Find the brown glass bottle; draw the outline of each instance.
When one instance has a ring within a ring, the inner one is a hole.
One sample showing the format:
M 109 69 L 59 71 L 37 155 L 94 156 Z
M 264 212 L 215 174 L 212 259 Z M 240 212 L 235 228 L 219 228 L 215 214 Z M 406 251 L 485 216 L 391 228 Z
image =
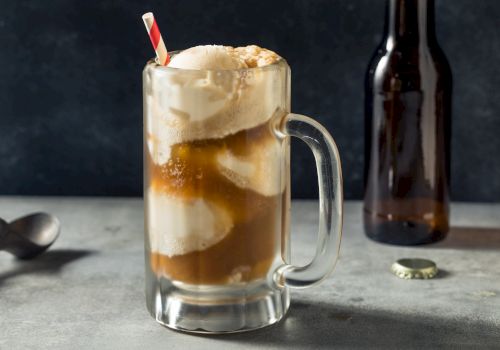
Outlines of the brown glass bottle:
M 366 235 L 375 240 L 386 243 L 404 245 L 412 245 L 430 243 L 444 238 L 449 228 L 449 196 L 451 109 L 451 96 L 452 84 L 451 73 L 446 57 L 438 45 L 434 29 L 434 4 L 432 0 L 388 0 L 384 37 L 369 65 L 365 87 L 365 174 L 364 225 Z

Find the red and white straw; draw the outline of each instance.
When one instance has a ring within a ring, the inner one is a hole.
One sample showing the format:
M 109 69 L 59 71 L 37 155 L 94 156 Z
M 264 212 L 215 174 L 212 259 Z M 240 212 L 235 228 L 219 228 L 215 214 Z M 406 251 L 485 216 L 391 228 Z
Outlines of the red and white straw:
M 160 32 L 156 21 L 152 13 L 148 12 L 142 16 L 145 25 L 149 35 L 151 42 L 156 53 L 159 64 L 165 66 L 169 63 L 170 59 L 168 52 Z

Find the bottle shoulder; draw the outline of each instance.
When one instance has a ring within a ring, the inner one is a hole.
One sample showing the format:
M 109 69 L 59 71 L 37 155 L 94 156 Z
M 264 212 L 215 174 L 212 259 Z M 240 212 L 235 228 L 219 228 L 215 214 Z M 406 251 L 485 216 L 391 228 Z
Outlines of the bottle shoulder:
M 434 45 L 425 47 L 423 46 L 400 45 L 396 44 L 391 46 L 382 44 L 377 49 L 371 59 L 367 69 L 366 82 L 367 88 L 386 91 L 409 90 L 421 90 L 423 80 L 427 83 L 432 82 L 436 84 L 445 86 L 451 84 L 451 70 L 445 55 L 438 45 Z

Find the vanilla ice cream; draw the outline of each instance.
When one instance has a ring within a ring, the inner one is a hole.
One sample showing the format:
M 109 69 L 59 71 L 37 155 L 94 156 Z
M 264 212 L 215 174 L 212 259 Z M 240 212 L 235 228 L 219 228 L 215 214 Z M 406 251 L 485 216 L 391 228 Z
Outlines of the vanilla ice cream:
M 146 220 L 148 221 L 151 250 L 167 256 L 180 255 L 206 249 L 217 243 L 226 236 L 232 227 L 232 221 L 227 211 L 202 199 L 184 200 L 150 190 L 147 197 L 148 212 Z
M 200 45 L 185 50 L 174 56 L 168 65 L 171 68 L 177 68 L 199 70 L 231 70 L 244 68 L 248 67 L 244 60 L 238 59 L 240 58 L 232 53 L 232 48 L 219 45 Z
M 284 170 L 279 172 L 278 165 L 283 154 L 280 143 L 272 139 L 265 139 L 260 142 L 249 145 L 249 150 L 245 156 L 232 154 L 231 150 L 225 150 L 217 155 L 217 163 L 219 172 L 229 180 L 242 189 L 249 189 L 265 196 L 271 196 L 276 195 L 282 192 L 286 183 Z

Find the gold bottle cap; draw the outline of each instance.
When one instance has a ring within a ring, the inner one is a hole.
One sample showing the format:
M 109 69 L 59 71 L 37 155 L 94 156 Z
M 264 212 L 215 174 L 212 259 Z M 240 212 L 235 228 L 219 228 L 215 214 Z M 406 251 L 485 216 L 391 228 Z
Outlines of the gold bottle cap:
M 430 279 L 436 276 L 438 270 L 436 264 L 432 261 L 424 259 L 416 258 L 404 258 L 396 261 L 391 267 L 391 271 L 397 276 L 403 279 Z

